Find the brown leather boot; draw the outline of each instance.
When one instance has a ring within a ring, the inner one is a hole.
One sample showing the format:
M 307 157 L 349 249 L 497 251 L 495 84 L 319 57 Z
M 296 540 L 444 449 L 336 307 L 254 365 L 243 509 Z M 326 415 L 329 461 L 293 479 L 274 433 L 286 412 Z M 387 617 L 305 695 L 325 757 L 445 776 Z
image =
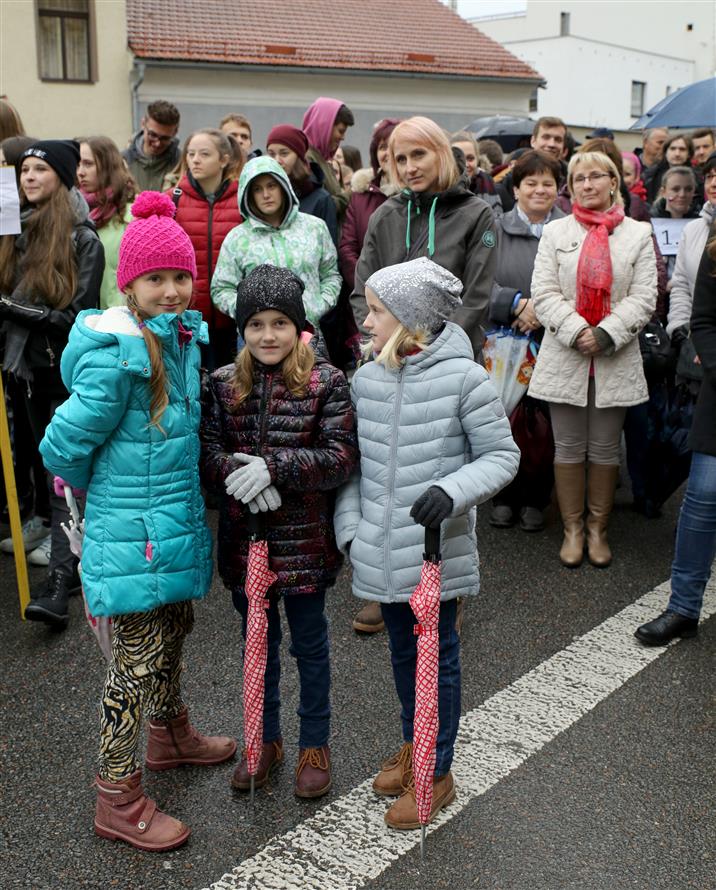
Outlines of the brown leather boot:
M 258 789 L 265 785 L 273 772 L 283 761 L 283 744 L 281 739 L 263 743 L 262 750 L 254 780 L 254 787 Z M 248 769 L 246 753 L 244 750 L 241 761 L 234 771 L 230 783 L 233 788 L 244 791 L 250 790 L 251 784 L 251 779 Z
M 317 748 L 299 749 L 299 760 L 296 772 L 294 791 L 297 797 L 309 799 L 320 797 L 328 792 L 332 785 L 330 758 L 330 749 L 328 745 Z
M 374 601 L 370 601 L 364 605 L 356 615 L 353 621 L 353 627 L 355 631 L 368 634 L 382 631 L 384 628 L 384 623 L 380 603 Z
M 211 765 L 221 763 L 231 758 L 238 747 L 234 739 L 222 736 L 204 736 L 195 729 L 189 721 L 187 709 L 185 707 L 177 717 L 167 720 L 149 720 L 149 726 L 146 765 L 149 769 L 156 771 L 171 769 L 183 764 L 202 765 Z
M 554 469 L 556 493 L 564 528 L 564 538 L 560 553 L 560 560 L 566 567 L 577 568 L 583 561 L 585 539 L 584 531 L 585 483 L 585 464 L 555 464 Z
M 372 787 L 375 793 L 383 797 L 399 796 L 409 787 L 413 774 L 412 763 L 413 743 L 405 742 L 397 754 L 385 761 L 382 765 L 381 770 L 374 780 Z
M 384 820 L 389 827 L 400 830 L 408 830 L 420 828 L 415 795 L 414 783 L 385 813 Z M 452 775 L 449 771 L 445 776 L 435 777 L 433 784 L 433 795 L 431 813 L 428 822 L 432 821 L 439 811 L 450 804 L 455 799 L 456 793 Z
M 611 563 L 612 557 L 607 538 L 607 528 L 609 517 L 613 507 L 614 497 L 619 471 L 619 465 L 610 465 L 590 464 L 588 469 L 587 484 L 587 496 L 588 514 L 586 523 L 588 555 L 591 564 L 601 568 L 608 567 Z
M 122 840 L 141 850 L 155 852 L 171 850 L 185 843 L 192 831 L 188 826 L 160 811 L 154 801 L 146 797 L 141 784 L 141 771 L 138 770 L 120 783 L 106 782 L 98 776 L 94 782 L 98 792 L 95 819 L 95 831 L 99 836 L 113 840 Z

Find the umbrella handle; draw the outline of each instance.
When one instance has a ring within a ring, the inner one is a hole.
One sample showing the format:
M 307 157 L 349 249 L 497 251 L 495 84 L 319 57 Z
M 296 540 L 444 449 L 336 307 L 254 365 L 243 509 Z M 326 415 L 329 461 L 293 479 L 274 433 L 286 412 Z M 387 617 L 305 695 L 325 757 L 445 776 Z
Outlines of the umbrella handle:
M 249 540 L 257 541 L 265 539 L 265 521 L 263 513 L 253 513 L 249 512 L 248 519 L 248 524 Z
M 424 561 L 436 562 L 440 561 L 441 556 L 440 551 L 440 527 L 436 528 L 425 528 Z

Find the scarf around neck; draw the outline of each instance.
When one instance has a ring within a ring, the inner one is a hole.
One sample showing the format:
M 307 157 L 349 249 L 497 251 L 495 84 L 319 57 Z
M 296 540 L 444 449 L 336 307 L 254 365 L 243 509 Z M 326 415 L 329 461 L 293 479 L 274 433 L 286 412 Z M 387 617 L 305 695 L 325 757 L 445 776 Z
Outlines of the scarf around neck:
M 108 222 L 113 216 L 117 214 L 118 209 L 112 200 L 114 194 L 112 189 L 108 188 L 103 192 L 89 192 L 82 189 L 80 190 L 90 209 L 90 219 L 99 227 Z
M 624 209 L 615 203 L 607 212 L 592 211 L 574 202 L 571 209 L 575 218 L 588 232 L 581 249 L 577 269 L 577 289 L 576 310 L 590 326 L 596 326 L 611 310 L 611 291 L 613 280 L 613 274 L 608 237 L 625 218 Z

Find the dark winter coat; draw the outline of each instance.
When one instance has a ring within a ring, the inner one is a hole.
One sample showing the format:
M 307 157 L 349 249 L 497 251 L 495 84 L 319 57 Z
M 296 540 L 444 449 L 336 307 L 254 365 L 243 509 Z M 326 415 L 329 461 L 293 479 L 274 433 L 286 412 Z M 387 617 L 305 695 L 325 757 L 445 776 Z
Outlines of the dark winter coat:
M 704 374 L 693 418 L 692 427 L 689 438 L 689 445 L 692 451 L 716 456 L 716 276 L 716 262 L 709 256 L 708 252 L 704 252 L 699 267 L 695 283 L 693 309 L 691 319 L 691 337 L 702 366 Z
M 387 184 L 381 184 L 382 173 L 374 177 L 372 169 L 366 168 L 356 171 L 352 178 L 351 185 L 351 197 L 342 227 L 339 248 L 339 267 L 345 281 L 352 289 L 355 281 L 355 270 L 364 242 L 370 218 L 375 210 L 398 190 Z
M 496 220 L 497 246 L 497 264 L 494 282 L 490 299 L 490 321 L 503 326 L 509 326 L 514 320 L 511 309 L 515 296 L 519 291 L 525 299 L 531 299 L 531 282 L 535 259 L 539 244 L 539 238 L 532 234 L 528 226 L 519 216 L 516 207 Z M 549 221 L 564 217 L 564 213 L 554 206 Z
M 24 293 L 20 279 L 20 261 L 16 267 L 16 282 L 11 294 L 0 294 L 0 320 L 5 338 L 3 369 L 24 380 L 33 380 L 33 369 L 52 369 L 60 381 L 60 360 L 75 319 L 80 311 L 98 307 L 104 268 L 104 250 L 93 224 L 89 219 L 89 207 L 77 189 L 72 189 L 70 194 L 75 212 L 75 225 L 71 236 L 77 264 L 77 286 L 71 303 L 65 309 L 55 309 L 30 294 Z M 20 260 L 27 246 L 26 228 L 23 223 L 23 231 L 16 237 L 15 248 Z
M 338 249 L 338 237 L 339 237 L 336 206 L 333 199 L 327 190 L 323 187 L 324 177 L 322 169 L 314 162 L 310 162 L 311 176 L 299 184 L 292 180 L 292 185 L 299 200 L 299 212 L 311 215 L 323 220 L 327 226 L 334 244 Z
M 169 191 L 177 207 L 176 220 L 189 236 L 195 251 L 197 267 L 197 276 L 194 282 L 191 307 L 200 311 L 210 330 L 234 328 L 234 321 L 215 307 L 210 298 L 210 283 L 223 241 L 228 233 L 243 221 L 238 205 L 238 182 L 226 180 L 210 200 L 190 173 L 182 178 L 175 189 Z
M 222 367 L 205 379 L 202 396 L 201 473 L 207 489 L 221 497 L 218 539 L 218 570 L 227 588 L 242 588 L 245 582 L 248 545 L 247 508 L 225 493 L 224 480 L 238 465 L 232 453 L 259 454 L 265 458 L 273 482 L 282 497 L 281 508 L 266 515 L 270 568 L 279 575 L 272 589 L 285 595 L 323 592 L 334 583 L 343 560 L 336 547 L 333 529 L 334 490 L 347 480 L 358 459 L 357 440 L 347 381 L 341 372 L 317 356 L 305 396 L 294 396 L 286 387 L 279 369 L 256 364 L 253 391 L 236 412 L 232 411 L 234 365 Z
M 371 216 L 362 251 L 356 267 L 355 282 L 351 301 L 356 321 L 360 326 L 367 314 L 363 285 L 373 271 L 425 255 L 451 272 L 463 282 L 462 305 L 451 319 L 462 327 L 472 342 L 474 354 L 478 355 L 482 348 L 490 292 L 494 276 L 496 235 L 493 215 L 487 204 L 468 190 L 462 181 L 437 195 L 428 195 L 405 189 L 385 202 Z M 434 225 L 431 226 L 431 205 L 436 197 Z M 434 252 L 429 251 L 431 227 L 434 241 Z

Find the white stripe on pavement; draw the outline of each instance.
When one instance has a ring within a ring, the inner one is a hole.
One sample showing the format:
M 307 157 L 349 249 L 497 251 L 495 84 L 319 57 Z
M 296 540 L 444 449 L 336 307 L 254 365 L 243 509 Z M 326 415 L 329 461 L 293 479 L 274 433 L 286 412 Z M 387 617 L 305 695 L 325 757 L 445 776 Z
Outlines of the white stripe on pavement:
M 668 599 L 669 583 L 665 582 L 589 632 L 462 717 L 452 769 L 458 791 L 457 799 L 428 827 L 431 834 L 528 759 L 666 651 L 666 647 L 643 648 L 632 635 L 635 628 L 660 612 Z M 283 835 L 272 839 L 263 849 L 204 890 L 355 890 L 374 878 L 419 844 L 420 832 L 399 832 L 388 830 L 383 821 L 385 806 L 371 791 L 372 777 Z M 705 593 L 702 621 L 716 612 L 716 571 Z

